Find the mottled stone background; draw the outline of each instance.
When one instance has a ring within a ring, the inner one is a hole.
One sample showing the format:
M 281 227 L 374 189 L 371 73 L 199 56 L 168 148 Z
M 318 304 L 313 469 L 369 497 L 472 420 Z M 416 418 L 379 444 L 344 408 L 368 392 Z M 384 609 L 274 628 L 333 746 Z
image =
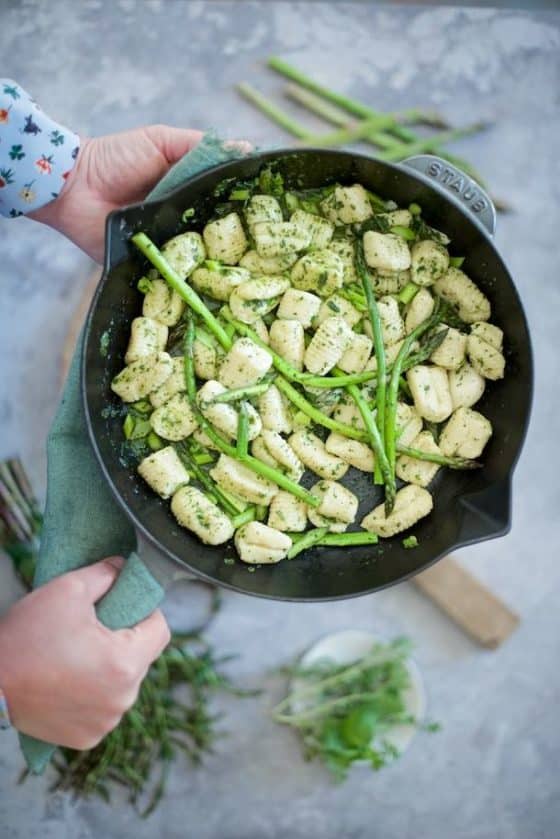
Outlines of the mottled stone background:
M 462 551 L 461 560 L 522 614 L 522 627 L 500 651 L 489 653 L 476 648 L 408 584 L 351 602 L 319 605 L 281 604 L 228 594 L 210 635 L 222 650 L 241 653 L 234 669 L 245 682 L 267 686 L 263 698 L 226 704 L 228 734 L 202 770 L 175 771 L 165 803 L 148 822 L 140 822 L 123 799 L 110 808 L 100 802 L 74 803 L 64 795 L 47 796 L 45 778 L 14 786 L 21 762 L 14 733 L 3 735 L 0 745 L 0 836 L 51 839 L 146 837 L 208 839 L 370 839 L 551 839 L 559 834 L 560 672 L 558 522 L 558 324 L 560 289 L 558 273 L 560 17 L 557 13 L 376 6 L 349 3 L 211 2 L 109 0 L 0 3 L 2 73 L 22 83 L 52 115 L 83 133 L 100 134 L 154 121 L 219 129 L 222 134 L 264 144 L 288 139 L 235 94 L 232 83 L 245 79 L 274 94 L 282 83 L 263 67 L 263 58 L 276 52 L 329 84 L 387 110 L 422 105 L 438 108 L 452 121 L 492 120 L 496 124 L 483 135 L 456 143 L 454 150 L 469 157 L 516 212 L 500 218 L 496 240 L 515 277 L 532 325 L 537 370 L 535 407 L 529 438 L 514 479 L 514 525 L 508 538 Z M 369 628 L 383 635 L 412 634 L 429 692 L 430 715 L 444 723 L 440 734 L 419 736 L 402 761 L 378 776 L 358 769 L 344 786 L 334 786 L 321 768 L 303 763 L 295 739 L 269 722 L 266 710 L 281 693 L 283 685 L 266 672 L 327 631 L 352 626 Z M 57 401 L 60 354 L 65 332 L 91 265 L 85 256 L 53 232 L 22 219 L 1 222 L 0 455 L 20 452 L 42 493 L 45 485 L 44 440 Z M 5 564 L 0 582 L 3 606 L 20 592 Z M 175 619 L 180 621 L 180 598 L 176 598 Z

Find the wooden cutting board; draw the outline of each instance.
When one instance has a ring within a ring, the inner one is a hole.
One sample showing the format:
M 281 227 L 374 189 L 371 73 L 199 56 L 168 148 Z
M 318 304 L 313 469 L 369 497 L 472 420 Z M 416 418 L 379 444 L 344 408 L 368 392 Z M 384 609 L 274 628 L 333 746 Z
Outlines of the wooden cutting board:
M 450 555 L 413 578 L 412 584 L 432 601 L 480 646 L 494 650 L 509 637 L 520 622 L 520 617 Z M 60 376 L 61 386 L 65 379 L 79 334 L 101 275 L 101 268 L 96 268 L 85 281 L 83 294 L 71 320 L 62 351 Z

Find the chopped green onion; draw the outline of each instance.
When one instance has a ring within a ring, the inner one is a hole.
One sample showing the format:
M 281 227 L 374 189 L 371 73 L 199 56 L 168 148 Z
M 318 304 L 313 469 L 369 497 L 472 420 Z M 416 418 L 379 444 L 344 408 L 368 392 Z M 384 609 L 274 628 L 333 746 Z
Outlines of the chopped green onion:
M 402 540 L 403 547 L 406 549 L 411 549 L 417 547 L 419 543 L 417 537 L 414 535 L 410 535 Z
M 188 220 L 194 217 L 195 213 L 195 210 L 192 206 L 184 211 L 181 217 L 183 223 L 187 223 Z
M 130 414 L 127 414 L 123 424 L 123 432 L 126 439 L 130 439 L 134 429 L 135 423 L 134 417 Z
M 167 444 L 153 431 L 151 431 L 147 438 L 148 445 L 152 451 L 157 451 L 164 447 Z
M 147 294 L 153 288 L 152 281 L 148 277 L 144 276 L 137 283 L 137 290 L 143 294 Z
M 123 431 L 127 440 L 134 440 L 144 438 L 151 432 L 151 425 L 149 421 L 144 419 L 136 418 L 131 414 L 128 413 L 123 424 Z
M 251 194 L 249 190 L 245 188 L 246 189 L 235 189 L 231 192 L 229 196 L 229 200 L 234 201 L 244 201 L 250 198 Z
M 152 412 L 153 407 L 149 401 L 144 399 L 131 404 L 130 407 L 138 413 L 143 414 L 148 414 Z
M 404 239 L 408 241 L 414 241 L 416 238 L 416 234 L 411 228 L 399 225 L 395 225 L 390 228 L 390 233 L 397 235 Z
M 398 296 L 398 301 L 406 305 L 411 301 L 419 290 L 421 287 L 412 282 L 409 282 L 401 291 Z
M 465 257 L 451 257 L 450 260 L 450 266 L 457 268 L 460 268 L 464 262 L 465 261 Z
M 414 216 L 418 216 L 421 215 L 422 211 L 421 206 L 416 203 L 411 203 L 408 208 L 410 213 Z

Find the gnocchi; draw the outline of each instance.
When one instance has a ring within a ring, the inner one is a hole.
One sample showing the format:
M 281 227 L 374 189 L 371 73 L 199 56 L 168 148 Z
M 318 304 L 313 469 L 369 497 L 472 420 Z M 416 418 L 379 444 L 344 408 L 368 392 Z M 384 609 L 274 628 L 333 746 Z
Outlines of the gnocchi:
M 295 264 L 291 270 L 290 278 L 293 287 L 301 291 L 313 292 L 322 297 L 328 297 L 342 286 L 344 277 L 344 267 L 341 258 L 329 250 L 317 250 L 302 256 Z
M 469 408 L 461 407 L 454 412 L 441 433 L 439 445 L 444 454 L 450 456 L 457 456 L 474 459 L 481 455 L 492 434 L 492 426 L 489 420 L 480 413 Z
M 292 540 L 284 533 L 268 525 L 253 521 L 239 528 L 235 536 L 235 546 L 242 561 L 251 564 L 274 564 L 285 558 L 292 544 Z
M 290 446 L 305 466 L 323 478 L 337 480 L 343 477 L 349 465 L 340 458 L 333 455 L 328 452 L 323 442 L 318 436 L 307 430 L 298 430 L 292 434 L 289 440 Z
M 324 321 L 316 331 L 307 348 L 304 355 L 305 367 L 312 373 L 319 375 L 325 375 L 336 365 L 350 345 L 353 339 L 353 333 L 345 320 L 337 315 Z
M 298 187 L 282 196 L 277 178 L 254 179 L 231 191 L 202 228 L 179 233 L 161 247 L 162 258 L 185 283 L 180 285 L 162 261 L 137 284 L 143 296 L 140 316 L 132 318 L 123 369 L 114 377 L 110 388 L 125 405 L 124 433 L 136 456 L 138 474 L 153 492 L 169 502 L 176 521 L 208 545 L 220 545 L 233 538 L 240 560 L 251 565 L 273 564 L 298 554 L 298 537 L 311 526 L 345 536 L 311 535 L 327 544 L 362 544 L 403 533 L 431 512 L 434 503 L 429 487 L 446 465 L 462 469 L 481 456 L 492 435 L 492 424 L 474 406 L 506 373 L 502 330 L 490 321 L 491 301 L 448 253 L 449 237 L 418 219 L 418 208 L 405 209 L 372 194 L 361 184 L 338 184 L 306 192 Z M 372 445 L 373 426 L 383 397 L 378 385 L 378 363 L 366 283 L 370 281 L 379 314 L 386 366 L 385 435 Z M 362 472 L 372 494 L 374 473 L 383 477 L 389 500 L 399 482 L 392 509 L 381 503 L 358 517 L 358 496 L 349 489 L 357 473 Z M 424 332 L 413 344 L 406 337 L 423 324 Z M 403 362 L 402 375 L 390 378 L 397 358 Z M 187 285 L 199 294 L 197 301 L 187 295 Z M 438 345 L 437 331 L 446 330 Z
M 448 418 L 452 412 L 453 408 L 447 372 L 439 367 L 423 365 L 417 365 L 408 372 L 407 379 L 417 412 L 425 419 L 432 422 L 441 422 Z
M 490 303 L 484 294 L 468 276 L 458 268 L 450 267 L 447 272 L 436 281 L 433 287 L 437 294 L 448 302 L 457 307 L 460 318 L 467 323 L 490 320 L 491 312 Z
M 195 533 L 202 542 L 209 545 L 219 545 L 230 540 L 233 536 L 234 530 L 232 523 L 228 516 L 200 490 L 192 486 L 182 486 L 174 494 L 171 501 L 171 509 L 176 519 L 180 525 Z
M 251 503 L 269 505 L 277 492 L 278 487 L 240 462 L 225 454 L 221 454 L 217 463 L 209 473 L 219 486 L 230 492 Z
M 138 472 L 154 491 L 164 499 L 170 498 L 180 486 L 188 484 L 190 479 L 187 471 L 173 446 L 167 446 L 151 454 L 143 459 L 138 466 Z
M 281 490 L 273 498 L 269 509 L 268 520 L 268 525 L 273 528 L 280 531 L 299 532 L 305 531 L 307 523 L 307 508 L 304 501 L 294 497 L 291 493 Z
M 311 293 L 293 288 L 289 288 L 283 295 L 277 310 L 277 315 L 279 319 L 298 320 L 305 329 L 309 328 L 320 309 L 322 304 L 321 298 Z
M 161 386 L 173 371 L 173 362 L 171 356 L 166 352 L 159 352 L 133 362 L 125 367 L 113 380 L 111 384 L 111 390 L 125 402 L 135 402 L 146 397 L 153 391 Z
M 431 494 L 425 488 L 410 484 L 397 491 L 395 503 L 392 511 L 387 517 L 384 504 L 380 504 L 361 521 L 363 528 L 382 537 L 387 538 L 407 530 L 430 513 L 433 508 L 433 500 Z
M 128 365 L 134 362 L 164 351 L 167 343 L 168 333 L 168 327 L 148 317 L 137 317 L 132 321 L 130 338 L 125 356 L 125 363 Z
M 149 280 L 149 288 L 144 297 L 142 312 L 143 316 L 157 321 L 167 327 L 175 326 L 181 318 L 185 308 L 185 303 L 178 293 L 174 290 L 162 279 L 155 279 Z
M 270 331 L 270 347 L 296 369 L 302 371 L 305 353 L 305 336 L 304 329 L 301 323 L 297 320 L 278 319 L 272 325 Z
M 270 353 L 256 344 L 249 338 L 241 337 L 235 341 L 232 347 L 223 359 L 220 367 L 218 379 L 220 383 L 229 389 L 239 388 L 256 383 L 266 375 L 272 366 L 272 359 Z
M 193 232 L 187 232 L 178 235 L 169 240 L 162 248 L 162 253 L 165 258 L 171 267 L 182 279 L 186 279 L 198 265 L 200 265 L 206 257 L 206 250 L 203 238 L 199 233 Z
M 209 223 L 204 228 L 203 237 L 209 259 L 221 261 L 229 265 L 235 265 L 241 258 L 247 249 L 248 243 L 240 217 L 237 213 L 233 212 Z

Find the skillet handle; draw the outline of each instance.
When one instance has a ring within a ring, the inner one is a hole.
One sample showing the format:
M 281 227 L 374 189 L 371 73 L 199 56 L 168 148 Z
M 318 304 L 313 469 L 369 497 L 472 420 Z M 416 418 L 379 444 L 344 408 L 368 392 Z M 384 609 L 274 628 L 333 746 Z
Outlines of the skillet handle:
M 439 191 L 450 193 L 458 203 L 486 229 L 490 236 L 494 236 L 496 224 L 496 209 L 489 195 L 478 183 L 455 166 L 439 157 L 432 155 L 424 154 L 411 157 L 403 161 L 402 165 L 421 173 L 426 179 L 433 181 Z

